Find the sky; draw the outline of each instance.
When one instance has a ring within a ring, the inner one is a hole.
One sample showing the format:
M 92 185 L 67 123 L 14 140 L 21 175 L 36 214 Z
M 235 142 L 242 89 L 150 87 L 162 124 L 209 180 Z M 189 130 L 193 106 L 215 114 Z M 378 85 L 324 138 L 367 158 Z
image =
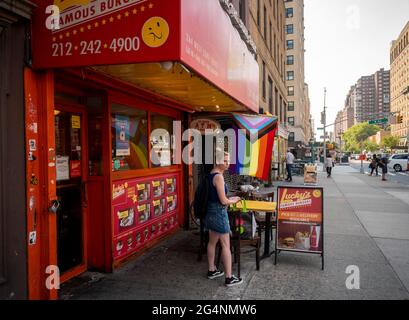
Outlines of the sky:
M 327 89 L 326 104 L 327 108 L 327 124 L 334 123 L 337 112 L 343 109 L 347 93 L 352 85 L 362 76 L 373 74 L 380 69 L 390 70 L 389 53 L 391 42 L 397 39 L 409 19 L 409 0 L 304 0 L 305 12 L 305 70 L 306 82 L 309 86 L 309 91 L 312 115 L 315 120 L 315 128 L 322 127 L 320 123 L 320 115 L 323 110 L 324 102 L 324 88 Z M 323 132 L 316 130 L 318 140 Z M 332 126 L 328 131 L 334 131 Z

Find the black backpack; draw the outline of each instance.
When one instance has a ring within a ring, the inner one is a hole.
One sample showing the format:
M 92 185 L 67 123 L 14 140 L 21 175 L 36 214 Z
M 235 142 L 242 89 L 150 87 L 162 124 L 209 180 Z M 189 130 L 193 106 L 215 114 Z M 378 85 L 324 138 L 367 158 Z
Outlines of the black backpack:
M 193 206 L 194 214 L 195 218 L 200 220 L 204 219 L 206 215 L 210 188 L 208 175 L 205 175 L 200 182 L 197 187 L 194 198 L 193 202 Z

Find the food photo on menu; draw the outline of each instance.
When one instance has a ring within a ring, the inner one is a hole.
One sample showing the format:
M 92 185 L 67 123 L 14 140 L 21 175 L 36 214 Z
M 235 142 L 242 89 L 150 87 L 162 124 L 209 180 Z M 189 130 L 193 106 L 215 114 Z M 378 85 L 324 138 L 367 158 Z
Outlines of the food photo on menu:
M 174 193 L 176 190 L 176 178 L 172 177 L 174 178 L 167 178 L 166 181 L 167 187 L 167 191 L 168 195 L 170 193 Z
M 136 208 L 138 209 L 138 213 L 139 219 L 138 218 L 139 223 L 143 223 L 147 221 L 150 217 L 150 204 L 142 204 L 144 205 L 140 205 Z
M 300 224 L 301 223 L 294 224 L 285 221 L 280 223 L 279 228 L 280 232 L 280 236 L 278 239 L 278 248 L 291 250 L 292 249 L 304 251 L 319 251 L 321 247 L 320 238 L 320 225 L 316 225 Z
M 123 211 L 119 211 L 118 214 L 119 220 L 119 224 L 120 228 L 128 228 L 133 226 L 135 221 L 135 210 L 134 208 L 130 208 L 128 209 Z
M 150 197 L 150 183 L 144 183 L 140 184 L 137 184 L 138 200 L 139 202 L 143 201 L 147 201 Z
M 153 205 L 154 217 L 159 216 L 163 214 L 165 209 L 165 198 L 161 198 L 163 199 L 155 200 L 153 201 Z
M 153 192 L 154 197 L 159 197 L 163 195 L 164 195 L 164 181 L 162 180 L 154 180 L 153 182 L 152 180 Z

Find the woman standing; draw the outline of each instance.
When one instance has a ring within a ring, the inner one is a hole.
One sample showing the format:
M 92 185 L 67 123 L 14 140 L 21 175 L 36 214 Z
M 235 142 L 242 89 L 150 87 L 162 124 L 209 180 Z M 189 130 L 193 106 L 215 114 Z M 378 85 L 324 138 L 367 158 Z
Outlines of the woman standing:
M 227 189 L 223 175 L 224 171 L 228 169 L 229 165 L 229 154 L 224 152 L 224 160 L 223 164 L 218 164 L 214 167 L 209 176 L 209 201 L 207 209 L 207 213 L 204 221 L 205 229 L 209 231 L 209 241 L 207 249 L 208 265 L 208 272 L 207 277 L 210 279 L 214 279 L 223 276 L 224 272 L 217 269 L 215 265 L 215 254 L 216 244 L 220 241 L 222 249 L 222 260 L 226 274 L 225 281 L 225 285 L 229 287 L 243 283 L 242 279 L 232 275 L 232 260 L 230 248 L 230 226 L 227 211 L 227 206 L 238 202 L 242 199 L 238 197 L 226 198 Z

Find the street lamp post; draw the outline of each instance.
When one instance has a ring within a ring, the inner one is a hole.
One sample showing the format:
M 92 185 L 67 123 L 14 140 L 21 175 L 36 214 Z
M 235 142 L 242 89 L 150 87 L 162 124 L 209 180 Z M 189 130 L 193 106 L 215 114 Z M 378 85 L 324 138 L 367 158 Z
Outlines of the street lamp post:
M 323 170 L 325 173 L 326 169 L 325 167 L 326 155 L 326 93 L 327 91 L 325 87 L 324 89 L 324 109 L 322 119 L 322 123 L 324 128 L 323 132 L 324 132 L 323 152 Z
M 363 156 L 362 158 L 363 152 L 363 143 L 361 140 L 360 145 L 361 153 L 360 151 L 361 164 L 360 173 L 362 174 L 366 173 L 364 171 L 363 160 Z

